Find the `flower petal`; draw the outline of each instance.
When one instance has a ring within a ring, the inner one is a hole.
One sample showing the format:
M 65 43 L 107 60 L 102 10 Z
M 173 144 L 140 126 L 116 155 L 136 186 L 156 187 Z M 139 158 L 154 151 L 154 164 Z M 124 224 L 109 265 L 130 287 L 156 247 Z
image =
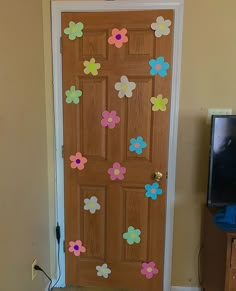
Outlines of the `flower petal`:
M 154 268 L 155 267 L 155 263 L 153 262 L 149 262 L 148 266 L 151 266 L 149 267 Z
M 156 61 L 157 61 L 158 64 L 163 64 L 164 62 L 164 57 L 160 56 L 162 57 L 158 57 Z
M 120 163 L 116 162 L 114 163 L 113 164 L 113 168 L 118 169 L 120 169 L 121 166 Z
M 123 45 L 123 43 L 118 41 L 117 42 L 116 40 L 115 45 L 117 48 L 121 48 Z
M 77 165 L 77 167 L 79 170 L 83 170 L 85 166 L 83 166 L 85 165 L 81 163 Z
M 120 30 L 116 28 L 115 27 L 112 31 L 112 35 L 115 36 L 120 33 Z

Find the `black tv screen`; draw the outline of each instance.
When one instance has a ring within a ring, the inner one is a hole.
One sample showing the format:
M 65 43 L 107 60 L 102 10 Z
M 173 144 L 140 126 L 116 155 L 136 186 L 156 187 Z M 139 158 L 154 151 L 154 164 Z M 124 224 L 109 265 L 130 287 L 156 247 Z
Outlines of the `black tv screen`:
M 236 204 L 236 115 L 229 115 L 223 116 L 213 115 L 211 122 L 211 136 L 210 149 L 209 168 L 208 185 L 207 204 L 212 207 L 219 206 L 225 206 L 231 204 Z

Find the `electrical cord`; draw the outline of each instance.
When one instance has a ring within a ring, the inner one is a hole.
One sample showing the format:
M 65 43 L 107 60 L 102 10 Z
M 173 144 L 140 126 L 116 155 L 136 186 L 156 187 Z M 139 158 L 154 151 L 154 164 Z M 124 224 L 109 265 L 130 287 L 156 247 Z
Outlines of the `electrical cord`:
M 60 227 L 58 223 L 57 222 L 56 231 L 56 237 L 58 245 L 58 249 L 57 258 L 58 262 L 59 274 L 58 278 L 54 285 L 51 288 L 52 283 L 52 279 L 49 276 L 39 265 L 35 265 L 34 268 L 35 270 L 40 271 L 47 277 L 50 282 L 48 287 L 48 291 L 52 291 L 55 287 L 58 282 L 59 282 L 61 275 L 60 257 L 60 237 L 61 239 Z
M 49 276 L 39 265 L 35 265 L 34 268 L 35 270 L 40 271 L 43 273 L 44 273 L 44 274 L 48 279 L 51 283 L 52 281 L 52 280 Z
M 59 281 L 61 276 L 61 272 L 60 259 L 60 244 L 58 244 L 58 261 L 59 275 L 57 280 L 54 285 L 53 285 L 51 289 L 47 290 L 49 291 L 52 291 L 55 287 L 56 285 Z M 50 283 L 49 288 L 50 286 L 50 285 L 53 283 Z

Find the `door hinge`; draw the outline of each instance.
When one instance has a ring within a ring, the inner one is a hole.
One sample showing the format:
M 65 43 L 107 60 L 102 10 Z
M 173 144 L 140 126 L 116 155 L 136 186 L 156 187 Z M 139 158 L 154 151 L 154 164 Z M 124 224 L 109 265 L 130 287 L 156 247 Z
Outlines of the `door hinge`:
M 64 160 L 64 145 L 62 145 L 61 148 L 61 155 Z
M 168 171 L 166 171 L 166 179 L 168 179 Z
M 60 52 L 62 55 L 62 37 L 60 37 Z

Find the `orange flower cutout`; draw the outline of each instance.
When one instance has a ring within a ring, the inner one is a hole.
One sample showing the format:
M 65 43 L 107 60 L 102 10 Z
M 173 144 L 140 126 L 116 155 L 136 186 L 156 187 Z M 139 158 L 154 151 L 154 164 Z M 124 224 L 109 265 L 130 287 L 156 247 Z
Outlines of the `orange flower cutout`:
M 73 241 L 69 242 L 69 252 L 73 252 L 75 256 L 80 256 L 80 253 L 82 253 L 86 252 L 86 249 L 83 245 L 82 247 L 82 242 L 79 240 L 75 241 L 75 242 Z
M 126 36 L 127 32 L 127 29 L 124 28 L 120 30 L 116 28 L 115 27 L 112 31 L 112 36 L 109 37 L 108 42 L 108 43 L 112 45 L 113 43 L 117 48 L 121 48 L 123 45 L 123 43 L 127 43 L 128 41 L 128 37 Z
M 70 158 L 71 162 L 72 160 L 71 167 L 72 169 L 76 169 L 77 168 L 79 170 L 83 170 L 84 168 L 84 164 L 87 163 L 87 159 L 85 157 L 84 158 L 80 152 L 78 152 L 74 155 L 71 155 Z

